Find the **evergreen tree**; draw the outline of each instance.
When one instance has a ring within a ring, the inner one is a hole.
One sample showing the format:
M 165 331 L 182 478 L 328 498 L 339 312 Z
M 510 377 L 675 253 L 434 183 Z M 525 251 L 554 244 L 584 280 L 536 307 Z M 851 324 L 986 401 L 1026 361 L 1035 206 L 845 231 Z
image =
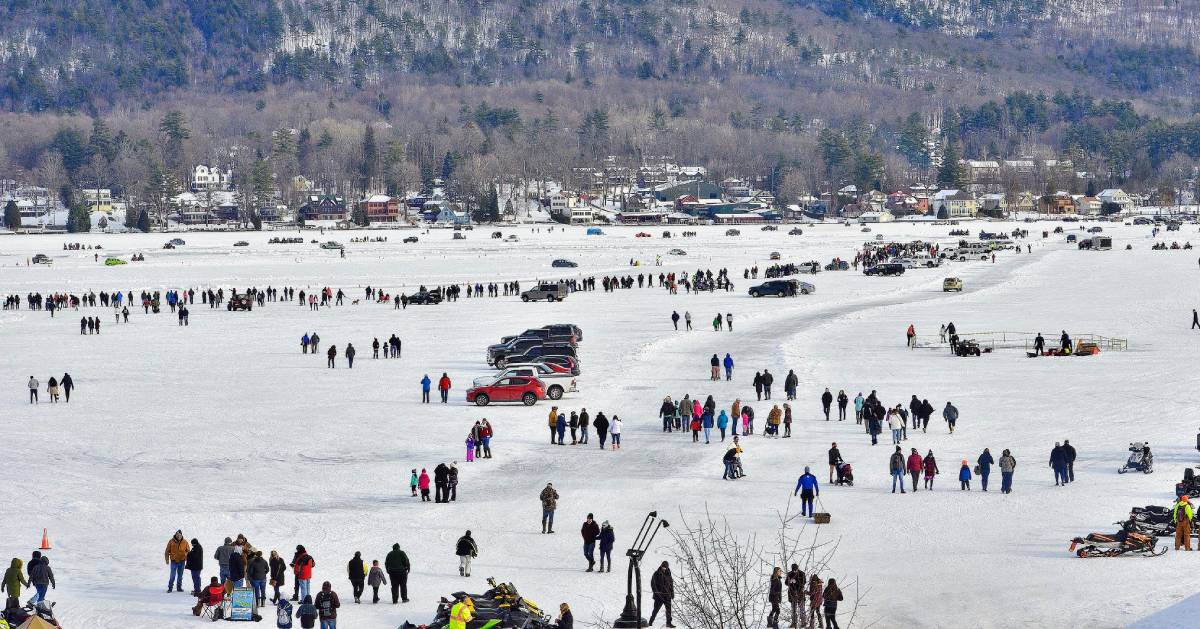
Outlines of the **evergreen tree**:
M 914 166 L 924 169 L 930 167 L 930 158 L 927 146 L 927 142 L 929 138 L 929 133 L 920 114 L 914 112 L 903 121 L 900 127 L 898 141 L 898 151 Z
M 137 229 L 144 233 L 149 233 L 151 230 L 151 226 L 149 212 L 147 209 L 143 208 L 138 217 L 137 222 Z
M 965 174 L 962 166 L 959 162 L 959 154 L 954 142 L 947 142 L 946 146 L 942 159 L 942 164 L 937 173 L 937 183 L 940 187 L 950 189 L 957 188 L 961 188 L 965 182 Z
M 300 131 L 296 145 L 296 159 L 300 174 L 311 176 L 310 170 L 313 147 L 311 133 L 307 127 Z
M 373 180 L 377 174 L 377 170 L 379 154 L 374 131 L 371 125 L 367 123 L 364 133 L 362 145 L 362 153 L 359 171 L 360 177 L 360 190 L 365 194 L 370 188 Z
M 5 205 L 3 216 L 5 225 L 8 229 L 15 232 L 21 230 L 21 220 L 19 208 L 15 200 L 10 199 Z
M 89 209 L 86 204 L 80 203 L 71 206 L 68 213 L 67 230 L 71 233 L 86 233 L 90 231 L 91 225 Z
M 180 166 L 183 155 L 183 142 L 191 137 L 184 114 L 177 110 L 170 110 L 164 116 L 159 126 L 159 131 L 162 141 L 163 161 L 171 171 L 177 170 Z

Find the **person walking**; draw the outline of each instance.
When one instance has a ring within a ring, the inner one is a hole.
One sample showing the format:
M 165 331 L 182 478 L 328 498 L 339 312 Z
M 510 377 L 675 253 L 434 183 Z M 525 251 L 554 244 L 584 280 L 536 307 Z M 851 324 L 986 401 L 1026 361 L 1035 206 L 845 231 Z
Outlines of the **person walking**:
M 970 491 L 970 482 L 972 478 L 971 470 L 967 459 L 962 459 L 959 475 L 960 485 L 960 490 L 966 491 Z
M 1012 489 L 1012 481 L 1016 463 L 1015 459 L 1008 449 L 1004 449 L 1001 456 L 998 464 L 1000 468 L 1002 476 L 1002 484 L 1001 489 L 1002 493 L 1007 494 L 1011 493 Z
M 429 496 L 430 478 L 425 468 L 422 468 L 420 475 L 418 478 L 418 486 L 420 490 L 422 502 L 429 502 L 430 500 Z
M 614 450 L 618 450 L 622 448 L 621 440 L 621 436 L 623 428 L 623 421 L 616 415 L 614 415 L 610 425 L 610 433 L 612 442 L 611 447 Z
M 367 583 L 372 589 L 372 604 L 378 604 L 380 600 L 379 593 L 380 586 L 387 584 L 387 580 L 381 567 L 378 560 L 373 560 L 367 579 Z
M 581 533 L 583 540 L 583 554 L 588 563 L 587 572 L 593 572 L 595 563 L 594 554 L 595 546 L 596 542 L 600 536 L 600 526 L 595 522 L 593 514 L 589 512 L 581 528 Z
M 345 350 L 345 354 L 348 364 L 348 368 L 352 369 L 355 355 L 356 355 L 356 351 L 352 344 L 348 342 Z
M 600 450 L 605 448 L 605 442 L 608 436 L 609 421 L 603 412 L 598 412 L 593 425 L 598 437 Z
M 313 605 L 317 608 L 320 622 L 320 629 L 336 629 L 337 611 L 340 606 L 340 601 L 336 592 L 332 591 L 332 587 L 329 581 L 323 582 L 321 590 L 313 601 Z
M 897 484 L 899 484 L 900 493 L 905 494 L 904 481 L 905 460 L 899 446 L 896 446 L 895 451 L 889 458 L 889 468 L 893 483 L 892 490 L 892 494 L 896 493 Z
M 295 554 L 290 564 L 294 572 L 294 577 L 296 584 L 295 592 L 292 598 L 293 601 L 301 600 L 310 596 L 310 586 L 313 568 L 315 568 L 315 560 L 307 552 L 303 545 L 297 545 Z
M 384 565 L 390 580 L 392 604 L 396 604 L 400 601 L 409 602 L 407 594 L 407 579 L 411 568 L 408 556 L 401 548 L 399 543 L 394 543 L 390 552 L 386 555 Z
M 553 521 L 559 495 L 550 481 L 541 492 L 539 496 L 542 508 L 542 534 L 553 534 Z
M 64 373 L 60 381 L 60 385 L 62 388 L 64 395 L 64 402 L 69 403 L 72 390 L 75 388 L 73 381 L 69 373 Z
M 22 586 L 27 588 L 31 587 L 31 583 L 25 578 L 24 573 L 23 561 L 19 558 L 13 558 L 9 568 L 4 572 L 3 581 L 0 585 L 0 592 L 7 592 L 9 598 L 20 600 Z
M 685 311 L 684 315 L 685 325 L 687 331 L 693 331 L 692 322 L 692 317 L 689 311 Z
M 427 374 L 425 374 L 420 382 L 422 389 L 422 403 L 430 403 L 430 396 L 431 380 Z
M 282 601 L 286 601 L 286 597 L 283 596 L 280 591 L 285 585 L 287 566 L 283 559 L 276 550 L 272 550 L 268 562 L 270 579 L 269 583 L 273 588 L 273 592 L 272 603 L 278 604 Z
M 734 362 L 729 353 L 726 354 L 723 360 L 723 364 L 725 373 L 725 380 L 729 382 L 732 378 L 732 373 L 734 366 Z
M 720 360 L 715 352 L 710 359 L 710 367 L 711 371 L 710 376 L 710 380 L 715 381 L 719 380 Z
M 1197 309 L 1193 308 L 1193 318 L 1192 325 L 1191 329 L 1195 329 L 1200 328 L 1200 314 L 1198 314 Z
M 809 615 L 808 626 L 812 629 L 817 629 L 823 627 L 822 621 L 823 593 L 823 583 L 814 572 L 810 577 L 808 585 L 809 609 Z
M 923 459 L 915 448 L 911 448 L 906 467 L 908 472 L 911 477 L 912 489 L 913 493 L 917 491 L 921 473 L 924 468 L 924 464 Z
M 888 417 L 887 422 L 892 435 L 894 445 L 900 445 L 903 427 L 901 415 L 897 410 L 894 409 L 888 412 L 887 417 Z
M 54 575 L 49 563 L 49 557 L 42 556 L 37 562 L 31 561 L 28 567 L 28 571 L 29 581 L 35 589 L 36 593 L 31 602 L 35 603 L 44 601 L 48 588 L 56 589 L 56 584 Z
M 337 350 L 335 344 L 331 344 L 327 352 L 327 366 L 332 369 L 335 368 L 335 362 L 337 355 Z
M 940 471 L 937 466 L 935 457 L 930 449 L 923 461 L 924 470 L 925 474 L 924 478 L 925 488 L 932 491 L 932 487 L 934 478 Z
M 1194 514 L 1194 510 L 1190 503 L 1188 495 L 1185 493 L 1179 497 L 1173 506 L 1172 511 L 1172 519 L 1175 524 L 1175 549 L 1177 552 L 1182 544 L 1187 552 L 1192 550 L 1190 536 L 1191 538 L 1191 525 Z
M 833 442 L 828 452 L 829 478 L 829 484 L 833 483 L 838 466 L 842 464 L 843 460 L 836 442 Z
M 789 627 L 793 629 L 801 625 L 805 620 L 804 603 L 805 574 L 796 563 L 793 563 L 784 581 L 791 613 L 791 619 Z
M 773 376 L 768 369 L 764 369 L 762 377 L 763 383 L 763 391 L 764 399 L 770 400 L 772 392 Z
M 957 408 L 953 406 L 951 402 L 948 401 L 943 411 L 943 416 L 948 425 L 950 434 L 953 434 L 957 420 L 959 416 L 959 412 Z
M 861 392 L 860 391 L 854 399 L 854 405 L 856 416 L 856 424 L 863 424 L 863 413 L 865 401 Z
M 798 376 L 793 372 L 795 371 L 790 369 L 786 377 L 785 375 L 785 398 L 789 401 L 795 400 L 798 386 Z
M 1062 448 L 1063 454 L 1063 459 L 1066 467 L 1065 482 L 1074 482 L 1075 478 L 1074 475 L 1073 466 L 1077 456 L 1076 449 L 1072 446 L 1070 444 L 1069 440 L 1064 439 Z
M 673 628 L 672 617 L 672 603 L 674 596 L 673 578 L 667 561 L 663 561 L 651 577 L 650 585 L 654 602 L 652 612 L 647 626 L 653 626 L 656 617 L 660 609 L 665 609 L 666 627 Z
M 1061 444 L 1056 442 L 1050 454 L 1049 465 L 1052 469 L 1054 473 L 1055 481 L 1055 486 L 1063 486 L 1067 483 L 1066 476 L 1066 467 L 1065 456 Z
M 825 418 L 826 421 L 830 421 L 830 412 L 833 399 L 833 395 L 827 387 L 821 397 L 821 402 Z
M 448 393 L 451 387 L 451 381 L 446 372 L 444 372 L 438 382 L 438 388 L 443 405 L 448 402 Z
M 914 325 L 910 324 L 906 331 L 906 345 L 910 350 L 915 348 L 915 341 L 916 335 Z
M 763 399 L 763 377 L 761 372 L 756 372 L 752 382 L 753 382 L 753 386 L 756 392 L 757 400 L 760 401 Z
M 164 558 L 170 569 L 167 592 L 170 593 L 175 590 L 183 592 L 183 575 L 190 547 L 189 543 L 184 537 L 181 530 L 177 530 L 167 543 L 164 553 Z
M 977 460 L 978 471 L 981 487 L 984 492 L 988 491 L 988 480 L 990 472 L 990 468 L 995 462 L 988 448 L 985 448 L 983 452 Z
M 680 316 L 677 311 L 673 311 L 671 315 L 671 320 L 673 324 L 675 331 L 679 330 L 678 323 L 679 325 Z
M 799 478 L 793 495 L 800 494 L 801 500 L 801 516 L 811 516 L 814 514 L 813 503 L 814 497 L 819 496 L 819 487 L 817 479 L 811 472 L 809 467 L 805 465 L 804 472 Z
M 456 555 L 458 556 L 460 564 L 459 569 L 460 576 L 470 577 L 470 565 L 473 558 L 477 557 L 478 549 L 475 541 L 471 535 L 471 531 L 467 530 L 463 536 L 459 538 L 456 544 Z
M 435 467 L 434 482 L 435 490 L 434 503 L 448 503 L 449 494 L 448 490 L 449 480 L 449 468 L 444 462 Z
M 38 390 L 40 386 L 40 382 L 31 375 L 27 384 L 29 391 L 30 404 L 38 404 Z
M 365 589 L 365 582 L 367 571 L 365 564 L 361 556 L 361 551 L 356 551 L 347 566 L 348 578 L 352 585 L 352 594 L 355 604 L 361 603 L 361 597 Z
M 844 390 L 839 390 L 837 397 L 837 401 L 839 413 L 839 421 L 844 421 L 846 418 L 846 414 L 848 403 L 848 397 Z

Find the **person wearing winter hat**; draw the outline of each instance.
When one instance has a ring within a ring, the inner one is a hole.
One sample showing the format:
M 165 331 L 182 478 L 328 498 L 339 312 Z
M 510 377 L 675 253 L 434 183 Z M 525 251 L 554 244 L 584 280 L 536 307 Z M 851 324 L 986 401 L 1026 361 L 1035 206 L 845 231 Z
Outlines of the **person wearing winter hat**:
M 817 478 L 811 473 L 809 465 L 804 467 L 804 474 L 799 477 L 794 493 L 794 497 L 799 492 L 801 497 L 801 516 L 807 516 L 813 515 L 813 504 L 814 496 L 819 496 L 819 488 Z
M 962 459 L 959 474 L 960 486 L 960 490 L 970 491 L 970 482 L 972 477 L 972 473 L 967 459 Z

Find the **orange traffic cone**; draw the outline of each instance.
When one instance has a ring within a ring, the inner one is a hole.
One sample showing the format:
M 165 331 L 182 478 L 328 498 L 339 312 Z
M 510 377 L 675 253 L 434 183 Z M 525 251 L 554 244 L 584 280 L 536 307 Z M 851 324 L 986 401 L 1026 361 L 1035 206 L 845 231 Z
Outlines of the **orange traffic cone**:
M 51 548 L 48 537 L 47 529 L 43 528 L 43 534 L 41 543 L 40 550 L 50 550 Z

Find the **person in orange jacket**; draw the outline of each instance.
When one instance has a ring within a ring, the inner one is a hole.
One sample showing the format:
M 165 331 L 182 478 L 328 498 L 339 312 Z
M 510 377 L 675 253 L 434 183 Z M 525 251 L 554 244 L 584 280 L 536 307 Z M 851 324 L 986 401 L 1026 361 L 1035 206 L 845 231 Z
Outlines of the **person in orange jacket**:
M 451 381 L 447 374 L 444 372 L 438 382 L 438 389 L 440 393 L 442 403 L 447 403 L 448 399 L 448 392 L 451 386 Z
M 167 592 L 170 593 L 175 590 L 183 591 L 183 576 L 185 564 L 190 547 L 189 543 L 184 537 L 181 530 L 177 530 L 167 544 L 164 553 L 164 558 L 170 569 Z

